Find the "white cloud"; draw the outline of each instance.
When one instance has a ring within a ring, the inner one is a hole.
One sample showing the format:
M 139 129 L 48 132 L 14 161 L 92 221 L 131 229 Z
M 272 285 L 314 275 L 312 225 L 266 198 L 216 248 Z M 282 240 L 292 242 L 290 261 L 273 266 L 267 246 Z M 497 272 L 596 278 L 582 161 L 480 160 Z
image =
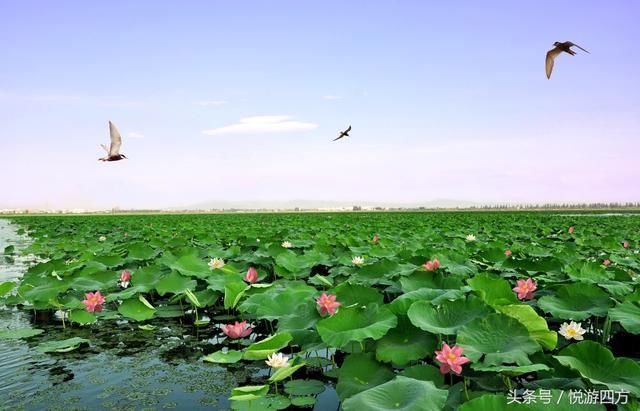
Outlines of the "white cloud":
M 127 137 L 131 138 L 135 138 L 140 139 L 145 137 L 144 134 L 136 132 L 129 132 L 127 135 Z
M 219 106 L 227 104 L 227 101 L 221 100 L 202 100 L 204 101 L 200 101 L 197 103 L 201 106 Z
M 325 100 L 341 100 L 343 98 L 342 96 L 334 95 L 326 95 L 322 97 Z
M 237 134 L 257 134 L 279 132 L 305 131 L 314 129 L 319 126 L 314 123 L 305 122 L 293 120 L 291 116 L 255 116 L 244 118 L 234 124 L 218 128 L 203 130 L 203 134 L 210 135 Z

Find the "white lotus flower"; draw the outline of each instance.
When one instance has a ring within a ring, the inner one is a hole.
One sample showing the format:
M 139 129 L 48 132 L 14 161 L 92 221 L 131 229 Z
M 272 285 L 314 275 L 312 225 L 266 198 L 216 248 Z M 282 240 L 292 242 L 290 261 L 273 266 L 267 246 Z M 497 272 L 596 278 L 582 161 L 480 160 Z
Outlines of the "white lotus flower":
M 225 263 L 223 259 L 219 258 L 212 258 L 208 264 L 208 266 L 212 269 L 218 269 L 224 267 Z
M 355 256 L 354 258 L 353 256 L 352 263 L 355 265 L 362 265 L 364 262 L 364 258 L 360 256 Z
M 266 361 L 265 360 L 266 364 L 273 368 L 284 368 L 289 366 L 289 358 L 281 353 L 273 353 L 275 354 L 270 355 Z
M 562 336 L 568 340 L 573 339 L 580 341 L 584 339 L 583 336 L 586 332 L 581 326 L 581 323 L 577 323 L 572 320 L 568 325 L 565 321 L 560 327 L 559 332 Z
M 284 248 L 291 248 L 292 246 L 292 245 L 289 241 L 286 241 L 282 242 L 281 246 Z
M 101 236 L 97 239 L 101 242 L 102 242 L 106 241 L 106 237 L 105 236 Z
M 466 237 L 466 240 L 469 241 L 474 241 L 476 240 L 476 236 L 472 234 L 468 234 Z
M 60 280 L 64 280 L 56 273 L 58 272 L 54 271 L 51 274 L 51 276 L 55 277 L 56 279 L 62 281 Z

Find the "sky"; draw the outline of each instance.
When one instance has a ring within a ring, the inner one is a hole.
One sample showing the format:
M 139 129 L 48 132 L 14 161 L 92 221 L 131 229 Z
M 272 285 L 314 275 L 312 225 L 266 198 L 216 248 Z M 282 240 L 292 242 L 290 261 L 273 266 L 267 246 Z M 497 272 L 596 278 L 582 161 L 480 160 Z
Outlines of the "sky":
M 457 1 L 453 2 L 370 0 L 338 1 L 108 1 L 0 1 L 0 208 L 151 208 L 184 207 L 213 202 L 238 201 L 249 206 L 259 201 L 321 200 L 410 204 L 443 199 L 480 202 L 541 203 L 557 202 L 640 201 L 640 48 L 639 1 Z M 115 122 L 123 137 L 122 151 L 130 160 L 102 163 L 100 143 L 108 144 L 108 120 Z M 550 81 L 544 75 L 544 57 L 555 41 L 570 40 L 591 52 L 558 56 Z M 354 128 L 349 138 L 331 141 L 350 124 Z

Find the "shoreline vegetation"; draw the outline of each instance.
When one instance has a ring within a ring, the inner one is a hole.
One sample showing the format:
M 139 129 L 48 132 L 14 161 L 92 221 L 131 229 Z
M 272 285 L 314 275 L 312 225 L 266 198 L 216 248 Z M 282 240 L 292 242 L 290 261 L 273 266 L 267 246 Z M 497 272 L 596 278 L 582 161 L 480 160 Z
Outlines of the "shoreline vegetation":
M 35 209 L 0 209 L 0 216 L 25 215 L 33 216 L 42 215 L 112 215 L 197 214 L 222 214 L 245 213 L 249 214 L 326 213 L 364 213 L 405 212 L 409 213 L 416 212 L 560 212 L 574 211 L 589 213 L 613 212 L 618 213 L 631 213 L 640 212 L 640 202 L 628 202 L 624 203 L 591 203 L 569 204 L 552 203 L 544 204 L 504 204 L 452 207 L 371 207 L 356 205 L 349 207 L 321 208 L 304 208 L 300 207 L 286 208 L 221 208 L 199 209 L 122 209 L 118 208 L 95 210 L 69 210 L 55 209 L 51 210 Z

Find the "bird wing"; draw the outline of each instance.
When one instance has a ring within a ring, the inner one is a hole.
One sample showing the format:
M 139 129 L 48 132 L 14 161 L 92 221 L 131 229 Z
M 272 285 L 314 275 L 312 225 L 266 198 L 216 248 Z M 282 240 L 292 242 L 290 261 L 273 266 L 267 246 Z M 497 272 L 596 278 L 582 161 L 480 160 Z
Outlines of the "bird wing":
M 343 133 L 341 133 L 340 136 L 339 136 L 335 139 L 333 141 L 339 140 L 339 139 L 343 138 L 345 134 Z
M 119 154 L 119 150 L 121 146 L 122 142 L 121 136 L 115 125 L 109 120 L 110 135 L 111 145 L 110 143 L 109 155 L 111 156 Z
M 350 132 L 352 128 L 351 125 L 344 131 L 344 133 L 348 133 Z
M 566 43 L 569 47 L 573 46 L 577 47 L 582 50 L 590 54 L 587 50 L 578 45 L 571 42 L 566 42 Z
M 108 153 L 109 153 L 109 149 L 104 144 L 100 144 L 101 147 Z
M 551 75 L 553 69 L 554 63 L 554 59 L 563 51 L 559 48 L 555 46 L 554 48 L 548 51 L 546 55 L 545 65 L 546 73 L 547 78 L 549 79 Z

